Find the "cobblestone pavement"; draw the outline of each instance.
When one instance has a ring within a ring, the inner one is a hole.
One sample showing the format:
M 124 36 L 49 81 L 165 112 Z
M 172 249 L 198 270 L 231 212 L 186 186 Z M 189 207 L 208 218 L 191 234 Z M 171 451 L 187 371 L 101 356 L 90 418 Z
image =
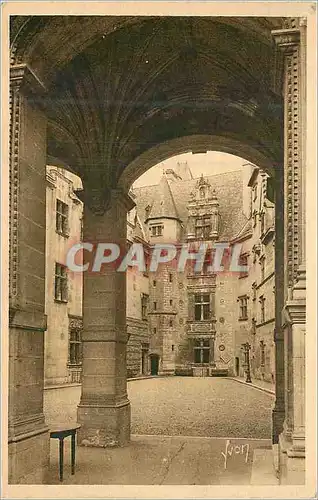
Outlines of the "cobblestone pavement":
M 128 382 L 128 394 L 131 402 L 132 422 L 132 434 L 229 437 L 244 438 L 271 439 L 271 410 L 274 403 L 274 396 L 227 378 L 159 377 L 150 379 Z M 80 387 L 72 387 L 64 389 L 53 389 L 45 391 L 44 405 L 47 421 L 76 421 L 76 409 L 80 396 Z
M 170 377 L 129 383 L 129 392 L 132 408 L 132 433 L 141 434 L 151 434 L 197 436 L 267 438 L 271 438 L 271 410 L 274 400 L 272 396 L 268 394 L 226 378 L 214 378 Z

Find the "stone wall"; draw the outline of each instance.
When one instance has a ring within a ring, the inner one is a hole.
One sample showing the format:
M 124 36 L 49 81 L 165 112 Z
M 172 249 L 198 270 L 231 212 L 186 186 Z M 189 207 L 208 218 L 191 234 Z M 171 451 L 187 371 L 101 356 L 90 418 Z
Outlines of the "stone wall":
M 159 364 L 159 373 L 164 374 L 173 374 L 175 370 L 175 360 L 178 350 L 179 337 L 180 333 L 179 322 L 179 289 L 178 291 L 179 276 L 176 267 L 172 262 L 168 264 L 159 264 L 158 269 L 155 273 L 150 273 L 150 283 L 149 292 L 150 296 L 149 309 L 149 317 L 151 337 L 150 344 L 150 353 L 159 355 L 160 359 Z
M 215 354 L 216 367 L 220 369 L 227 369 L 230 376 L 235 374 L 235 349 L 239 341 L 236 336 L 239 326 L 243 326 L 238 321 L 239 313 L 237 300 L 238 278 L 237 273 L 222 272 L 217 276 L 216 287 L 216 331 Z
M 240 343 L 248 341 L 251 345 L 250 357 L 251 377 L 274 383 L 275 363 L 274 329 L 275 325 L 275 278 L 274 274 L 275 264 L 274 233 L 274 205 L 266 199 L 267 183 L 268 179 L 265 173 L 255 168 L 252 178 L 253 193 L 251 202 L 252 212 L 251 237 L 243 242 L 242 252 L 247 253 L 249 271 L 247 276 L 239 280 L 239 295 L 248 295 L 248 320 L 245 325 L 247 330 L 237 343 L 237 350 Z M 261 317 L 261 297 L 265 298 L 265 319 Z M 262 212 L 264 216 L 264 225 L 261 221 Z M 264 270 L 262 274 L 262 263 L 264 259 Z
M 81 238 L 81 222 L 83 211 L 83 204 L 77 197 L 74 192 L 81 184 L 81 180 L 76 176 L 60 168 L 52 166 L 47 166 L 46 209 L 46 286 L 45 309 L 47 316 L 47 329 L 45 333 L 45 385 L 65 384 L 75 380 L 69 368 L 69 333 L 70 316 L 82 317 L 82 301 L 83 273 L 67 272 L 67 302 L 55 301 L 55 263 L 66 264 L 67 252 L 72 245 L 79 242 Z M 68 228 L 67 235 L 59 234 L 56 230 L 56 199 L 60 200 L 68 206 L 68 213 L 67 222 Z
M 149 277 L 147 273 L 140 271 L 135 267 L 128 267 L 126 279 L 127 301 L 126 307 L 128 343 L 127 344 L 127 377 L 130 378 L 149 373 L 149 361 L 147 351 L 143 352 L 142 347 L 149 345 L 149 324 L 148 320 L 149 304 Z M 148 304 L 144 316 L 142 309 L 142 297 L 148 297 Z M 144 355 L 144 367 L 142 361 Z
M 144 373 L 142 373 L 142 348 L 144 344 L 149 344 L 149 339 L 148 322 L 128 317 L 127 318 L 127 331 L 129 339 L 127 345 L 127 377 L 130 378 L 148 374 L 150 370 L 148 356 L 145 352 L 148 361 L 145 365 Z

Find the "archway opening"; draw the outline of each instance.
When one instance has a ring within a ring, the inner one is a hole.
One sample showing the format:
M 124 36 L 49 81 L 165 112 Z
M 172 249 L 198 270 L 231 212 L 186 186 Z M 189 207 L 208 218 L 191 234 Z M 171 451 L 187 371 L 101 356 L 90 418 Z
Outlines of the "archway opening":
M 248 415 L 246 408 L 250 403 L 244 403 L 241 413 L 236 414 L 236 437 L 246 437 L 246 424 L 251 430 L 252 438 L 271 439 L 271 415 L 275 391 L 275 346 L 274 342 L 275 314 L 275 210 L 272 178 L 273 168 L 267 160 L 262 158 L 262 167 L 247 159 L 222 151 L 210 151 L 211 138 L 200 137 L 176 141 L 156 147 L 127 167 L 127 175 L 121 179 L 122 186 L 127 186 L 128 179 L 136 178 L 129 191 L 136 206 L 128 213 L 128 238 L 130 245 L 143 243 L 149 264 L 141 273 L 133 264 L 127 269 L 127 323 L 130 334 L 127 349 L 127 368 L 130 376 L 137 377 L 144 373 L 144 362 L 135 361 L 136 342 L 139 335 L 141 357 L 147 344 L 148 352 L 148 376 L 160 375 L 164 381 L 157 379 L 155 388 L 151 388 L 151 381 L 144 381 L 146 394 L 166 397 L 165 404 L 169 416 L 175 403 L 173 393 L 163 384 L 176 384 L 180 393 L 187 399 L 187 384 L 204 384 L 208 383 L 215 399 L 221 398 L 221 392 L 231 394 L 232 386 L 239 383 L 237 397 L 242 398 L 241 389 L 247 391 L 246 396 L 260 397 L 262 410 L 254 422 L 255 413 Z M 227 255 L 225 250 L 219 268 L 213 267 L 213 255 L 204 256 L 201 269 L 196 269 L 191 257 L 183 269 L 179 266 L 182 246 L 203 243 L 230 249 L 229 256 L 237 252 L 238 269 L 226 267 Z M 178 258 L 160 265 L 154 271 L 151 266 L 152 253 L 158 245 L 176 245 Z M 149 426 L 147 408 L 144 415 L 134 409 L 141 404 L 132 384 L 129 388 L 132 410 L 132 432 L 142 433 L 142 419 Z M 136 331 L 134 293 L 140 294 L 140 331 Z M 222 408 L 209 429 L 209 436 L 221 435 L 217 421 L 222 415 Z M 235 145 L 222 139 L 218 148 L 233 151 Z M 173 428 L 172 433 L 194 432 L 181 424 L 179 429 Z M 156 434 L 164 431 L 158 420 L 151 431 Z M 246 382 L 264 388 L 264 393 L 246 386 Z M 251 150 L 248 158 L 259 159 L 259 155 Z M 171 155 L 174 145 L 178 154 Z M 155 156 L 162 161 L 156 165 Z M 137 179 L 137 172 L 145 172 Z M 201 389 L 196 385 L 197 396 Z

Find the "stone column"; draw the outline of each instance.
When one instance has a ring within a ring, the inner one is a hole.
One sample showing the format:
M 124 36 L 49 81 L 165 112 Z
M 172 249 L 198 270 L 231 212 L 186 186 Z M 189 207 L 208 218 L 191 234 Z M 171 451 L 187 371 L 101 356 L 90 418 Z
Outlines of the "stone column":
M 284 218 L 284 189 L 283 168 L 275 173 L 275 328 L 274 332 L 275 350 L 275 404 L 272 415 L 272 438 L 273 444 L 277 444 L 281 433 L 283 429 L 283 425 L 285 417 L 285 371 L 284 367 L 285 363 L 284 354 L 284 332 L 282 326 L 282 312 L 284 305 Z
M 305 300 L 303 296 L 305 292 L 305 280 L 302 282 L 300 278 L 294 287 L 292 300 L 287 301 L 284 310 L 286 324 L 289 326 L 292 346 L 292 349 L 288 351 L 289 356 L 287 361 L 290 367 L 291 377 L 289 387 L 290 393 L 289 404 L 287 412 L 287 417 L 289 421 L 288 430 L 292 433 L 288 436 L 289 440 L 287 450 L 288 457 L 305 457 L 305 360 L 305 346 L 306 324 L 306 317 Z
M 43 413 L 44 359 L 44 333 L 46 329 L 45 304 L 45 228 L 46 170 L 46 118 L 41 108 L 41 96 L 44 91 L 44 87 L 27 65 L 20 64 L 10 67 L 10 147 L 9 238 L 9 421 L 8 449 L 9 453 L 9 484 L 24 483 L 44 483 L 49 461 L 49 436 Z
M 82 425 L 78 435 L 78 443 L 82 445 L 101 447 L 126 445 L 130 438 L 130 405 L 127 395 L 126 354 L 127 335 L 126 326 L 126 273 L 117 271 L 118 264 L 104 264 L 99 272 L 84 272 L 83 295 L 83 363 L 81 400 L 78 409 L 78 422 Z M 119 245 L 123 256 L 126 250 L 127 233 L 127 212 L 134 206 L 130 198 L 119 190 L 111 191 L 107 207 L 106 198 L 100 191 L 92 189 L 84 192 L 84 241 L 94 243 L 113 243 Z M 85 262 L 89 261 L 85 253 Z M 92 255 L 93 262 L 96 255 Z
M 305 452 L 305 378 L 306 282 L 305 251 L 305 189 L 306 111 L 305 85 L 306 77 L 305 73 L 306 29 L 304 21 L 298 18 L 289 20 L 286 29 L 272 32 L 279 49 L 283 52 L 284 76 L 284 85 L 285 129 L 284 160 L 285 186 L 284 190 L 285 252 L 285 274 L 284 278 L 285 300 L 282 319 L 285 341 L 285 416 L 284 431 L 281 435 L 280 441 L 281 449 L 290 458 L 305 458 Z M 287 460 L 286 470 L 292 471 L 287 481 L 298 484 L 304 480 L 302 472 L 304 465 L 298 461 L 296 466 Z

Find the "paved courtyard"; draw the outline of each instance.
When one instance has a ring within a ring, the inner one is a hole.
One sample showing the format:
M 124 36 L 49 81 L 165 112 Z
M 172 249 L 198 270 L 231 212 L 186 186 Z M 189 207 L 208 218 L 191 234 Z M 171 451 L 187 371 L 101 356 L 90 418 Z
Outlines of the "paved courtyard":
M 159 378 L 132 381 L 128 383 L 128 391 L 132 409 L 132 439 L 130 445 L 122 448 L 108 449 L 77 447 L 76 474 L 70 476 L 70 445 L 68 438 L 65 443 L 65 467 L 64 484 L 224 484 L 277 484 L 272 469 L 270 431 L 271 409 L 274 399 L 272 395 L 230 379 L 212 378 L 181 378 L 177 377 Z M 76 421 L 76 409 L 80 396 L 80 387 L 45 390 L 45 410 L 47 421 Z M 49 484 L 58 484 L 58 440 L 51 440 Z
M 128 383 L 128 394 L 131 402 L 132 424 L 132 434 L 146 435 L 205 436 L 267 439 L 271 439 L 271 409 L 274 402 L 274 396 L 227 378 L 157 377 L 149 379 L 132 381 Z M 44 403 L 46 416 L 48 421 L 76 421 L 76 409 L 80 396 L 80 387 L 46 390 Z
M 270 395 L 225 378 L 200 378 L 172 377 L 134 382 L 129 385 L 129 395 L 131 399 L 132 411 L 132 432 L 138 434 L 155 434 L 197 436 L 271 438 L 270 424 L 273 399 Z

